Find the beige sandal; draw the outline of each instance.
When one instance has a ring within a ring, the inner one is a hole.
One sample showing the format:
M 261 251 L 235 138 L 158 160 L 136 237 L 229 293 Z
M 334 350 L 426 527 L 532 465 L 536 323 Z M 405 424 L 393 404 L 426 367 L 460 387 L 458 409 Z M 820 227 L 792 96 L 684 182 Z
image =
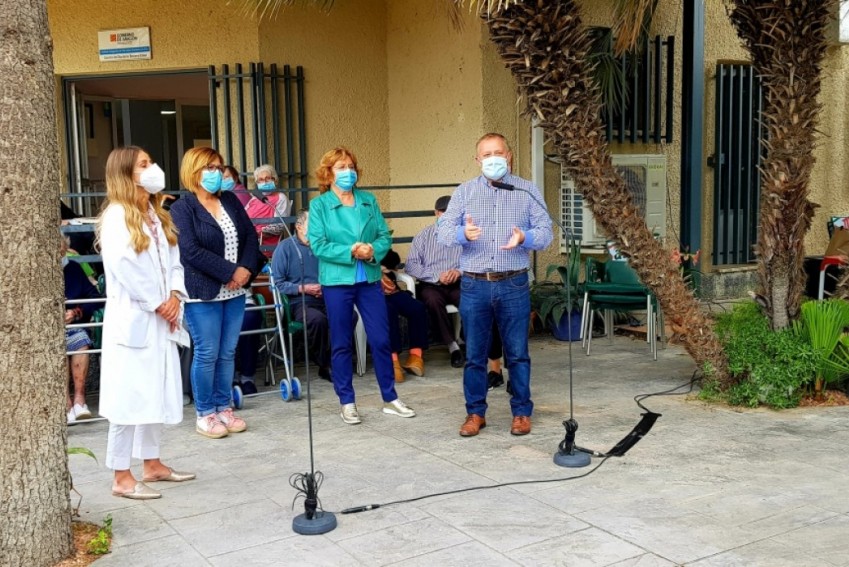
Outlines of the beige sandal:
M 131 491 L 124 492 L 113 490 L 111 495 L 136 500 L 145 500 L 161 498 L 161 493 L 152 489 L 139 480 Z

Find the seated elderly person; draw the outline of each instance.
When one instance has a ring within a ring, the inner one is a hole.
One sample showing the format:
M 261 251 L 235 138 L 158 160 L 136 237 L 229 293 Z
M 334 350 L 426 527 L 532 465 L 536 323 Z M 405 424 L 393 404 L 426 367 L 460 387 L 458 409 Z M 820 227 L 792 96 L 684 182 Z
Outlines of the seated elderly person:
M 85 383 L 89 368 L 89 353 L 82 352 L 91 349 L 92 341 L 84 328 L 76 328 L 65 330 L 67 352 L 80 353 L 70 355 L 69 368 L 73 385 L 73 399 L 68 389 L 67 404 L 67 418 L 69 423 L 91 418 L 92 414 L 86 403 L 85 390 Z M 67 243 L 63 235 L 62 240 L 63 256 L 62 260 L 65 285 L 65 297 L 69 300 L 97 298 L 101 297 L 78 263 L 70 260 L 65 254 Z M 84 323 L 89 321 L 93 312 L 104 305 L 101 303 L 67 304 L 64 317 L 65 324 Z
M 281 294 L 288 296 L 293 318 L 300 323 L 305 321 L 308 341 L 308 351 L 313 363 L 317 365 L 319 376 L 326 380 L 331 380 L 329 328 L 326 309 L 322 293 L 322 288 L 318 281 L 319 262 L 309 245 L 307 237 L 309 214 L 306 209 L 300 209 L 297 214 L 294 235 L 280 242 L 273 253 L 271 269 L 275 286 Z M 305 305 L 302 305 L 302 292 Z
M 276 171 L 268 163 L 258 167 L 254 172 L 254 178 L 259 194 L 252 195 L 245 208 L 251 220 L 284 217 L 290 213 L 291 203 L 288 197 L 278 191 L 278 179 Z M 264 223 L 255 225 L 259 241 L 261 246 L 276 246 L 280 240 L 280 234 L 285 230 L 281 223 Z M 271 257 L 272 251 L 263 250 L 264 255 Z
M 386 300 L 387 314 L 389 326 L 391 349 L 395 381 L 402 383 L 405 379 L 404 370 L 411 374 L 420 377 L 424 375 L 423 351 L 428 348 L 428 335 L 427 312 L 425 305 L 412 296 L 410 292 L 398 288 L 395 272 L 400 263 L 400 256 L 391 248 L 381 262 L 383 273 L 381 282 Z M 400 327 L 400 316 L 406 317 L 407 323 L 409 346 L 409 351 L 407 359 L 402 365 L 399 360 L 399 354 L 402 348 L 402 341 Z
M 421 301 L 427 307 L 435 337 L 439 338 L 449 349 L 452 367 L 459 368 L 464 365 L 464 356 L 455 339 L 453 327 L 445 306 L 451 304 L 459 307 L 460 297 L 460 278 L 459 263 L 462 247 L 447 247 L 437 243 L 437 227 L 450 201 L 450 196 L 439 197 L 434 206 L 436 222 L 422 229 L 413 239 L 405 267 L 406 273 L 418 279 L 417 294 Z

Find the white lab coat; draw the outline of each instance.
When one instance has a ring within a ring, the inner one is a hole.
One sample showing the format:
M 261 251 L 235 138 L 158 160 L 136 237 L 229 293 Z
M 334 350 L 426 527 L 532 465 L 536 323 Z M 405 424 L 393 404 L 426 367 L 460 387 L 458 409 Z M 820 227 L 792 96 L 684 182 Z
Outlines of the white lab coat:
M 107 302 L 104 317 L 99 412 L 114 424 L 131 425 L 163 423 L 178 424 L 183 418 L 181 374 L 177 348 L 178 341 L 185 337 L 185 331 L 170 332 L 168 322 L 154 312 L 175 290 L 187 297 L 178 247 L 169 245 L 157 220 L 160 242 L 159 250 L 147 224 L 142 227 L 150 239 L 148 249 L 137 254 L 132 247 L 122 205 L 112 204 L 103 213 L 100 239 L 106 282 Z

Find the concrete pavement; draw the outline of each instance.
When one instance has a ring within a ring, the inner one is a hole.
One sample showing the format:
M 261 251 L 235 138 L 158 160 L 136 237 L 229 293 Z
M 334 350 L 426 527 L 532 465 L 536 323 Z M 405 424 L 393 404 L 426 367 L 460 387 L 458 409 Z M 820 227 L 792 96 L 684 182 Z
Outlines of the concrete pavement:
M 601 459 L 584 469 L 565 469 L 553 465 L 552 456 L 565 433 L 561 421 L 568 416 L 568 345 L 546 336 L 531 339 L 535 410 L 531 435 L 511 437 L 509 403 L 503 387 L 491 392 L 486 427 L 477 438 L 459 438 L 457 431 L 465 416 L 460 370 L 451 368 L 444 348 L 434 347 L 426 356 L 426 375 L 398 385 L 400 397 L 418 411 L 418 418 L 406 419 L 383 414 L 371 365 L 365 377 L 355 379 L 363 424 L 349 427 L 340 420 L 338 402 L 330 384 L 316 378 L 312 383 L 316 469 L 325 475 L 319 494 L 324 508 L 337 514 L 338 528 L 322 536 L 300 536 L 291 531 L 292 518 L 304 511 L 288 481 L 291 474 L 309 470 L 306 400 L 284 403 L 276 393 L 247 400 L 239 414 L 248 421 L 249 431 L 213 441 L 195 434 L 193 406 L 187 406 L 184 423 L 164 430 L 163 461 L 179 470 L 197 472 L 197 481 L 151 484 L 164 492 L 161 500 L 139 502 L 110 496 L 111 471 L 104 469 L 107 423 L 82 424 L 69 428 L 69 445 L 93 449 L 102 464 L 80 455 L 69 456 L 75 486 L 82 495 L 81 517 L 94 523 L 113 515 L 113 551 L 96 565 L 236 565 L 465 566 L 470 565 L 585 566 L 849 566 L 849 458 L 849 408 L 809 408 L 784 411 L 746 410 L 703 404 L 692 396 L 652 397 L 643 403 L 662 415 L 651 432 L 622 458 L 612 458 L 583 479 L 556 481 L 589 472 Z M 579 445 L 606 452 L 639 421 L 641 411 L 632 399 L 636 394 L 662 391 L 687 382 L 696 366 L 680 347 L 667 347 L 654 363 L 645 343 L 624 337 L 596 340 L 589 358 L 573 346 L 575 407 Z M 434 497 L 351 515 L 338 514 L 345 507 L 413 498 L 436 492 L 526 480 L 547 481 Z

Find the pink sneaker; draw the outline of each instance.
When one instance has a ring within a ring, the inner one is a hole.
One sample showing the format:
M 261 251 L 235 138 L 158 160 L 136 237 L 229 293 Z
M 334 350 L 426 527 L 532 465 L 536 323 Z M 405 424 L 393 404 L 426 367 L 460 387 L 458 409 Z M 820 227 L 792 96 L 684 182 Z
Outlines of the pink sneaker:
M 241 418 L 234 415 L 232 408 L 229 408 L 217 414 L 218 420 L 224 425 L 229 433 L 244 432 L 247 428 L 246 422 Z
M 228 436 L 228 429 L 218 418 L 216 414 L 209 414 L 209 415 L 197 418 L 196 431 L 202 435 L 211 438 L 216 439 Z

